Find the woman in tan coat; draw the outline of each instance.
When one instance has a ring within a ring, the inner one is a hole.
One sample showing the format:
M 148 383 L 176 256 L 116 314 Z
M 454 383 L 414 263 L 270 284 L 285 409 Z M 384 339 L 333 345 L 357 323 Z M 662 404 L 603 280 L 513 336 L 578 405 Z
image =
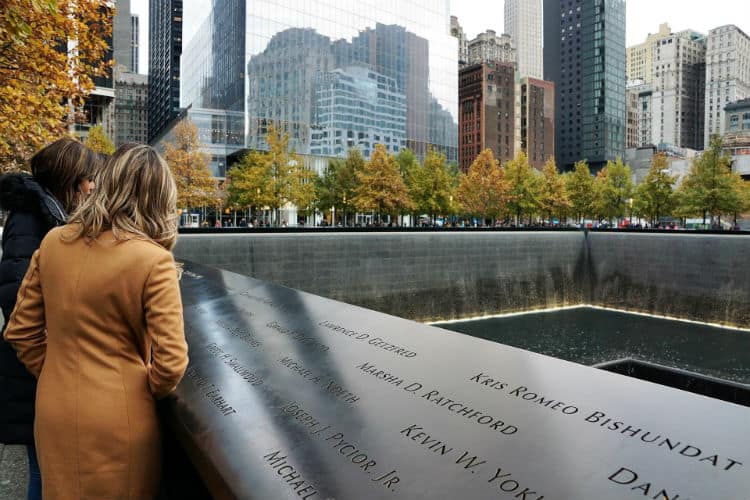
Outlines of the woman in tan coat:
M 64 499 L 148 499 L 157 496 L 160 474 L 160 440 L 155 402 L 174 389 L 188 365 L 177 270 L 171 251 L 176 239 L 176 191 L 174 181 L 163 159 L 149 146 L 130 144 L 121 147 L 106 164 L 94 193 L 71 217 L 68 225 L 50 231 L 34 255 L 18 295 L 18 301 L 4 335 L 28 370 L 38 378 L 36 405 L 35 438 L 42 475 L 44 500 Z

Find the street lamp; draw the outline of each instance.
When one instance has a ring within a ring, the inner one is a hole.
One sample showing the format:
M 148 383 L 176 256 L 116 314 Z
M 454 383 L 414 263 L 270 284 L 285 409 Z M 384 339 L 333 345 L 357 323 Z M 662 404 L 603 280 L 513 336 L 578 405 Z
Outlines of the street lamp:
M 450 214 L 451 226 L 454 226 L 453 211 L 453 197 L 451 194 L 449 197 L 449 206 Z
M 346 219 L 346 204 L 347 202 L 346 195 L 344 192 L 343 196 L 343 200 L 342 202 L 343 206 L 342 211 L 343 209 L 343 227 L 346 227 L 347 222 Z
M 260 226 L 261 219 L 260 208 L 260 191 L 261 193 L 260 187 L 256 187 L 256 205 L 257 215 L 256 226 Z
M 633 220 L 633 198 L 629 198 L 626 200 L 630 210 L 630 224 L 631 228 L 634 227 Z

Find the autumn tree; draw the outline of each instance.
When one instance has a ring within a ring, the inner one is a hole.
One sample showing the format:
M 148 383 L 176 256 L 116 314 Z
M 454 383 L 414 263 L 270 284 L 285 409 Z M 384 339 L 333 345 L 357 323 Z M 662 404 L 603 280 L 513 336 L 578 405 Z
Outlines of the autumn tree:
M 516 225 L 521 225 L 523 215 L 528 215 L 530 220 L 533 215 L 540 207 L 541 183 L 536 171 L 529 165 L 528 158 L 525 152 L 520 151 L 513 160 L 508 161 L 505 165 L 505 178 L 510 184 L 510 198 L 508 202 L 508 211 L 515 216 Z
M 420 167 L 418 159 L 412 150 L 405 148 L 406 149 L 401 149 L 395 157 L 398 169 L 408 188 L 410 186 L 412 179 L 412 175 L 416 169 Z
M 739 174 L 735 173 L 734 172 L 733 177 L 735 181 L 735 188 L 737 193 L 738 201 L 734 214 L 734 224 L 737 225 L 737 221 L 738 215 L 747 213 L 750 209 L 750 182 L 745 181 Z
M 110 35 L 114 11 L 111 7 L 114 3 L 101 0 L 78 0 L 74 2 L 57 0 L 3 0 L 0 10 L 0 165 L 6 170 L 21 168 L 36 150 L 68 133 L 68 128 L 82 107 L 85 98 L 95 87 L 92 78 L 106 74 L 110 65 L 104 59 L 108 46 L 106 41 Z
M 115 152 L 115 147 L 112 141 L 103 129 L 101 125 L 94 125 L 89 129 L 87 138 L 84 143 L 88 148 L 95 152 L 103 154 L 110 155 Z
M 341 212 L 345 226 L 347 221 L 347 210 L 351 205 L 357 183 L 356 172 L 364 168 L 364 159 L 358 149 L 355 148 L 349 151 L 346 159 L 331 159 L 322 176 L 317 177 L 315 181 L 316 205 L 319 210 L 324 211 L 332 207 Z
M 422 168 L 417 157 L 411 149 L 406 148 L 401 150 L 396 154 L 395 158 L 399 171 L 409 193 L 410 198 L 414 202 L 414 213 L 411 214 L 413 220 L 418 220 L 419 213 L 419 209 L 414 199 L 414 191 L 416 188 L 415 183 L 417 179 L 417 171 Z
M 227 201 L 242 207 L 254 207 L 257 212 L 261 207 L 273 205 L 274 200 L 274 194 L 273 179 L 270 173 L 270 165 L 268 156 L 265 152 L 255 151 L 250 151 L 241 158 L 227 173 L 228 185 L 227 189 L 228 197 Z
M 337 173 L 343 166 L 343 159 L 335 158 L 337 159 L 330 159 L 327 166 L 323 172 L 323 174 L 315 179 L 315 205 L 318 210 L 324 211 L 332 207 L 336 207 L 337 203 L 341 203 L 342 194 L 339 191 L 337 184 Z
M 495 219 L 505 212 L 510 196 L 510 184 L 505 178 L 505 174 L 490 149 L 486 149 L 479 154 L 470 167 L 467 173 L 461 174 L 457 194 L 459 204 L 466 213 L 477 217 Z
M 671 215 L 675 208 L 675 195 L 673 186 L 678 177 L 670 175 L 667 160 L 664 154 L 658 153 L 653 157 L 649 171 L 645 179 L 636 187 L 634 207 L 636 212 L 649 220 L 652 225 L 658 222 L 661 216 Z
M 705 225 L 707 217 L 719 218 L 723 215 L 736 213 L 742 209 L 743 201 L 743 193 L 739 188 L 743 185 L 738 182 L 738 175 L 731 170 L 731 160 L 723 151 L 722 139 L 718 136 L 712 136 L 710 148 L 694 160 L 689 173 L 683 180 L 678 192 L 680 206 L 679 210 L 682 215 L 691 216 L 702 216 Z
M 541 212 L 547 216 L 547 220 L 551 223 L 554 216 L 556 215 L 562 220 L 567 213 L 571 206 L 566 187 L 565 178 L 558 172 L 554 158 L 550 157 L 546 162 L 543 168 L 540 189 L 540 194 L 539 199 Z
M 314 180 L 317 174 L 306 167 L 299 155 L 289 149 L 289 134 L 281 134 L 274 126 L 270 124 L 266 139 L 269 146 L 268 154 L 269 174 L 272 180 L 271 187 L 273 195 L 269 204 L 276 214 L 275 221 L 279 223 L 279 210 L 289 204 L 296 206 L 300 211 L 305 212 L 312 208 L 315 196 L 315 189 Z
M 218 205 L 220 199 L 217 192 L 217 182 L 209 170 L 209 157 L 203 150 L 203 146 L 199 140 L 197 127 L 190 119 L 183 119 L 173 129 L 174 141 L 165 143 L 165 158 L 172 172 L 177 186 L 179 207 L 191 207 L 214 206 Z
M 579 222 L 591 213 L 592 205 L 594 198 L 594 181 L 586 161 L 582 160 L 575 164 L 574 170 L 565 175 L 566 187 L 570 202 L 572 211 Z
M 453 183 L 445 155 L 431 148 L 425 158 L 423 165 L 417 164 L 412 171 L 409 186 L 409 193 L 418 213 L 430 215 L 434 223 L 437 214 L 446 214 L 452 211 Z
M 365 161 L 359 149 L 354 148 L 350 149 L 344 162 L 336 172 L 336 181 L 337 189 L 341 194 L 341 200 L 342 202 L 341 209 L 344 221 L 346 224 L 348 210 L 352 207 L 352 199 L 354 198 L 356 189 L 359 182 L 357 175 L 358 172 L 364 169 Z
M 399 171 L 394 157 L 388 153 L 385 146 L 377 143 L 369 161 L 365 163 L 364 167 L 356 173 L 358 184 L 352 201 L 357 208 L 362 211 L 374 210 L 377 215 L 388 214 L 395 216 L 401 212 L 411 210 L 414 206 L 409 197 L 407 189 Z
M 607 165 L 599 172 L 595 181 L 595 199 L 593 204 L 595 212 L 599 217 L 607 219 L 611 222 L 616 218 L 623 217 L 633 195 L 633 189 L 632 176 L 630 167 L 624 164 L 620 158 L 613 162 L 608 160 Z

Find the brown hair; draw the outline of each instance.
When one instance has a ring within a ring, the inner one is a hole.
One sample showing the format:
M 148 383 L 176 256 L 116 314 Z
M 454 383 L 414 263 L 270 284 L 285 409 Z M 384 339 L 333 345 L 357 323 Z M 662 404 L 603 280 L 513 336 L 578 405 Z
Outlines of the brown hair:
M 32 174 L 39 184 L 52 193 L 63 206 L 68 213 L 72 212 L 83 201 L 83 197 L 78 188 L 79 184 L 85 179 L 93 179 L 101 168 L 103 163 L 102 157 L 74 139 L 66 137 L 56 141 L 37 152 L 32 158 L 30 164 Z
M 116 239 L 123 240 L 137 238 L 151 240 L 169 250 L 174 246 L 177 234 L 177 191 L 173 177 L 165 161 L 153 148 L 147 145 L 131 143 L 123 145 L 109 158 L 97 180 L 97 188 L 83 203 L 68 220 L 73 232 L 66 232 L 73 239 L 84 237 L 95 240 L 103 231 L 111 229 Z

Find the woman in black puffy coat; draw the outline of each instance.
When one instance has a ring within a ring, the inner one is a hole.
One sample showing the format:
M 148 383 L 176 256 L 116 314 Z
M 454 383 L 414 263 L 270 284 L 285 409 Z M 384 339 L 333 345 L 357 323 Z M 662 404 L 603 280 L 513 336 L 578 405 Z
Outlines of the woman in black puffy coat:
M 16 303 L 16 296 L 32 256 L 49 230 L 66 222 L 67 217 L 93 188 L 93 177 L 103 162 L 101 157 L 74 139 L 63 138 L 37 152 L 31 160 L 32 175 L 24 173 L 10 173 L 0 177 L 0 203 L 6 218 L 2 236 L 2 257 L 0 261 L 0 305 L 4 318 L 3 331 Z M 29 499 L 41 497 L 41 484 L 34 446 L 33 425 L 36 381 L 17 358 L 14 349 L 0 336 L 0 442 L 7 444 L 24 444 L 28 447 L 30 472 Z

